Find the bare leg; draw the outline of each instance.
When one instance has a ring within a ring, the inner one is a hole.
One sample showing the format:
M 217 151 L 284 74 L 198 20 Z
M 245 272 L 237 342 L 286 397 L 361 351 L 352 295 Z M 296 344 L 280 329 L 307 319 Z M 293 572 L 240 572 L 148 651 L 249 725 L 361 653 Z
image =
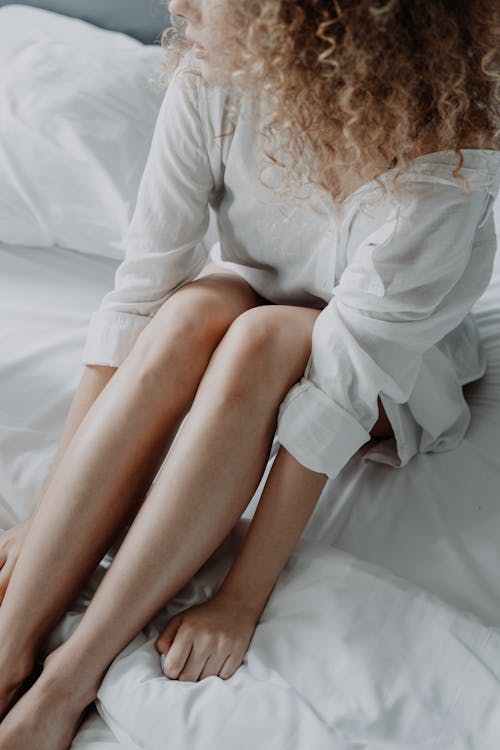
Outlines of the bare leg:
M 227 275 L 198 280 L 178 291 L 142 333 L 143 342 L 152 343 L 143 334 L 153 335 L 154 350 L 161 350 L 163 365 L 161 382 L 151 382 L 151 377 L 144 377 L 144 360 L 151 348 L 137 344 L 91 407 L 72 439 L 61 462 L 45 489 L 44 496 L 33 519 L 0 609 L 0 718 L 10 704 L 24 678 L 30 674 L 38 648 L 46 635 L 58 621 L 86 579 L 102 558 L 119 531 L 133 518 L 190 404 L 215 347 L 232 319 L 246 309 L 260 303 L 250 286 L 241 280 L 228 279 Z M 199 310 L 206 314 L 207 308 L 214 318 L 210 327 L 200 325 Z M 201 294 L 205 295 L 196 315 L 192 311 Z
M 118 367 L 92 364 L 84 366 L 81 379 L 74 396 L 67 416 L 54 460 L 31 517 L 11 528 L 0 537 L 0 605 L 5 594 L 18 558 L 31 524 L 32 519 L 45 496 L 45 492 L 62 459 L 71 440 L 90 408 L 116 371 Z M 209 261 L 198 275 L 197 279 L 213 274 L 224 274 L 237 279 L 241 291 L 245 288 L 238 275 Z M 223 292 L 225 301 L 229 296 L 226 287 Z M 257 296 L 252 291 L 250 298 Z M 263 301 L 262 297 L 259 302 Z
M 18 722 L 24 722 L 24 732 L 32 721 L 43 722 L 43 731 L 50 733 L 56 709 L 48 710 L 55 697 L 71 694 L 73 703 L 67 706 L 67 731 L 71 733 L 83 707 L 93 699 L 111 661 L 168 600 L 183 586 L 209 557 L 235 524 L 254 493 L 264 471 L 276 425 L 277 408 L 285 393 L 300 376 L 309 355 L 310 341 L 306 335 L 300 336 L 300 328 L 310 330 L 303 308 L 289 308 L 297 311 L 295 325 L 291 325 L 294 344 L 279 352 L 273 342 L 273 357 L 261 354 L 270 347 L 265 335 L 241 342 L 241 331 L 236 324 L 233 335 L 226 335 L 216 350 L 203 377 L 184 428 L 132 525 L 80 623 L 70 638 L 55 655 L 56 673 L 50 666 L 6 718 L 6 732 L 22 732 Z M 60 735 L 53 743 L 39 746 L 59 750 L 68 737 Z M 276 358 L 287 363 L 286 368 L 276 368 Z M 68 682 L 60 689 L 65 677 L 73 683 L 68 692 Z M 23 744 L 11 744 L 17 750 Z M 0 741 L 5 737 L 0 729 Z

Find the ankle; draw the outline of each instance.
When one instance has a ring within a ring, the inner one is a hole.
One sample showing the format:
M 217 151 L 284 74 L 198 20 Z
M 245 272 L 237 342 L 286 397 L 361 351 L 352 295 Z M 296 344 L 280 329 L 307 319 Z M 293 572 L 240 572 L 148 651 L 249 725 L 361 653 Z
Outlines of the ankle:
M 47 655 L 43 663 L 42 678 L 52 691 L 61 691 L 66 696 L 71 695 L 74 699 L 75 703 L 84 707 L 96 699 L 99 686 L 98 682 L 84 674 L 84 670 L 71 657 L 69 650 L 63 644 Z

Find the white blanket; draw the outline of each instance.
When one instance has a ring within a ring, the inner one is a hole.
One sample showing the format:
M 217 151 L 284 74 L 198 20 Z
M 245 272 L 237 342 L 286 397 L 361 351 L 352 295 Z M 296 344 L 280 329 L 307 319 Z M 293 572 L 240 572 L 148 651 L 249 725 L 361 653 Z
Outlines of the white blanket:
M 196 683 L 171 680 L 162 674 L 154 642 L 170 617 L 183 609 L 210 598 L 225 575 L 245 532 L 247 521 L 241 521 L 234 532 L 181 591 L 114 660 L 98 692 L 97 710 L 124 747 L 133 750 L 228 750 L 264 750 L 370 750 L 374 748 L 457 750 L 497 750 L 500 736 L 500 632 L 451 607 L 401 578 L 321 542 L 300 540 L 277 583 L 258 624 L 243 664 L 228 681 L 212 676 Z M 49 651 L 68 637 L 77 624 L 105 570 L 99 568 L 72 606 L 71 610 L 46 643 Z

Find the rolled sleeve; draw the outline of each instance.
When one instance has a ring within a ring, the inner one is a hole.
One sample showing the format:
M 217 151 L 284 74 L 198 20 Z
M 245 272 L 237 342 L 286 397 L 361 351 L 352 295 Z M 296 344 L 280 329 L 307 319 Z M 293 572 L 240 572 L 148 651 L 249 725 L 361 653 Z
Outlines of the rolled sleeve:
M 288 392 L 279 406 L 276 435 L 278 440 L 302 465 L 333 479 L 360 447 L 371 439 L 370 431 L 379 417 L 378 398 L 381 393 L 398 404 L 407 402 L 413 390 L 425 352 L 462 321 L 488 283 L 488 275 L 480 265 L 490 260 L 480 258 L 481 244 L 477 245 L 478 254 L 473 254 L 476 231 L 485 221 L 493 203 L 484 180 L 474 185 L 470 194 L 464 194 L 460 181 L 441 177 L 438 186 L 432 177 L 421 173 L 408 182 L 409 200 L 395 203 L 385 224 L 367 237 L 347 255 L 349 261 L 336 286 L 331 300 L 316 318 L 312 333 L 311 353 L 302 378 Z
M 164 302 L 182 285 L 194 279 L 208 260 L 208 252 L 203 240 L 209 224 L 209 201 L 214 189 L 214 178 L 207 149 L 206 136 L 201 120 L 199 101 L 203 84 L 199 76 L 186 70 L 192 58 L 187 54 L 171 78 L 160 108 L 145 169 L 140 184 L 135 208 L 126 236 L 124 259 L 115 271 L 114 288 L 105 294 L 90 319 L 82 359 L 83 363 L 119 366 L 127 356 L 139 335 Z
M 83 363 L 118 367 L 127 357 L 138 337 L 151 318 L 148 316 L 108 311 L 97 311 L 92 314 L 88 328 L 82 359 Z
M 278 440 L 302 465 L 331 477 L 336 475 L 355 452 L 370 439 L 370 435 L 356 419 L 309 380 L 304 377 L 291 388 L 280 405 L 278 416 Z M 340 435 L 344 436 L 343 441 L 338 440 Z

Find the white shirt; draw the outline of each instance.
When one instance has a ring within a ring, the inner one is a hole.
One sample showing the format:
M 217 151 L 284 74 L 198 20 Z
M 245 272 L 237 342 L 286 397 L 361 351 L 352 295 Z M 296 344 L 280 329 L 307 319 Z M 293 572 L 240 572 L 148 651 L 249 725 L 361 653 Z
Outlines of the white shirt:
M 464 193 L 461 179 L 450 176 L 457 159 L 454 151 L 435 152 L 414 159 L 412 173 L 405 176 L 409 201 L 395 200 L 389 195 L 375 207 L 360 204 L 377 189 L 376 182 L 366 183 L 346 199 L 344 219 L 338 221 L 332 212 L 323 217 L 301 204 L 287 221 L 272 190 L 260 185 L 255 167 L 258 138 L 250 117 L 245 117 L 245 102 L 235 122 L 229 120 L 224 88 L 207 84 L 202 77 L 181 75 L 186 64 L 197 64 L 189 52 L 173 75 L 163 99 L 127 239 L 125 258 L 116 270 L 114 286 L 91 317 L 82 363 L 119 366 L 150 319 L 176 289 L 195 278 L 210 257 L 203 240 L 209 224 L 209 205 L 215 210 L 220 241 L 209 251 L 214 261 L 241 274 L 259 294 L 276 303 L 321 308 L 312 332 L 312 351 L 303 375 L 291 388 L 278 408 L 277 440 L 304 465 L 333 478 L 362 445 L 371 439 L 369 432 L 378 418 L 378 394 L 386 404 L 408 402 L 417 380 L 425 353 L 462 323 L 490 280 L 496 244 L 492 208 L 500 183 L 500 151 L 465 149 L 462 173 L 468 178 L 470 195 Z M 220 139 L 213 137 L 235 126 L 233 135 Z M 262 174 L 272 184 L 272 170 Z

